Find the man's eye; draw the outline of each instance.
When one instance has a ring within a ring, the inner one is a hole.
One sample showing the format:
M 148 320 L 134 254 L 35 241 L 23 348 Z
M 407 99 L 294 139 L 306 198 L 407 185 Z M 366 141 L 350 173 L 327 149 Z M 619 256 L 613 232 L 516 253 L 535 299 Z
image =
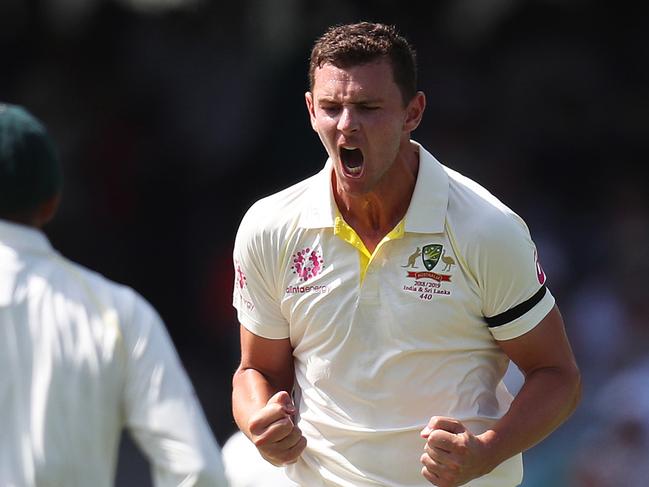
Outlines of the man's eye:
M 324 105 L 320 107 L 320 108 L 327 113 L 334 113 L 338 111 L 340 109 L 336 106 L 328 105 Z
M 380 106 L 370 105 L 363 105 L 362 104 L 361 109 L 368 111 L 371 111 L 380 109 Z

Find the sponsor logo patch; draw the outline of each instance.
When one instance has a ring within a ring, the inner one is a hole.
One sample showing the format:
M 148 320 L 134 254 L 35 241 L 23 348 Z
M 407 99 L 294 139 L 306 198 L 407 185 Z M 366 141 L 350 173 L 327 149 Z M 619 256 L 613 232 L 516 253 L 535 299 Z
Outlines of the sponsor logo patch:
M 542 285 L 544 284 L 546 280 L 546 276 L 542 267 L 539 260 L 537 251 L 535 250 L 534 256 L 535 260 L 535 264 L 538 282 Z
M 301 294 L 310 293 L 321 294 L 325 294 L 329 292 L 329 287 L 326 285 L 295 285 L 287 287 L 285 292 L 288 294 Z
M 291 269 L 299 278 L 300 282 L 304 282 L 319 275 L 323 271 L 324 265 L 324 261 L 321 253 L 319 250 L 308 247 L 301 250 L 292 256 L 292 264 Z
M 248 311 L 252 312 L 255 308 L 255 304 L 251 301 L 247 287 L 247 279 L 244 271 L 241 265 L 238 261 L 235 261 L 235 278 L 234 295 L 238 300 L 240 305 L 245 307 Z
M 244 272 L 239 263 L 237 263 L 236 266 L 236 284 L 239 289 L 243 289 L 245 287 L 247 279 Z

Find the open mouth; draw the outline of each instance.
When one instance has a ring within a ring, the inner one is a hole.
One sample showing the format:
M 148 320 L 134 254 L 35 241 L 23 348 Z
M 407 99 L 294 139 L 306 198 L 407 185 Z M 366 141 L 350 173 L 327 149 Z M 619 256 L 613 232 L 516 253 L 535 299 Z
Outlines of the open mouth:
M 343 166 L 347 174 L 351 176 L 357 176 L 361 174 L 363 167 L 363 154 L 361 150 L 357 148 L 350 148 L 340 147 L 340 158 L 343 164 Z

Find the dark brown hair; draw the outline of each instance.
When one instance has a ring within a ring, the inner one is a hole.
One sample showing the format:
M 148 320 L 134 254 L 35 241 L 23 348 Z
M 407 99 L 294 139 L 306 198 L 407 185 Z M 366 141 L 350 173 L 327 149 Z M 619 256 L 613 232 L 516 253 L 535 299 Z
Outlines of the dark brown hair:
M 416 60 L 415 51 L 405 38 L 400 35 L 394 26 L 377 23 L 363 22 L 354 24 L 340 25 L 329 28 L 316 42 L 311 53 L 309 71 L 310 90 L 313 90 L 315 79 L 315 70 L 326 64 L 331 64 L 340 68 L 346 68 L 376 61 L 385 58 L 389 60 L 392 67 L 394 79 L 401 92 L 405 105 L 415 96 L 417 87 Z

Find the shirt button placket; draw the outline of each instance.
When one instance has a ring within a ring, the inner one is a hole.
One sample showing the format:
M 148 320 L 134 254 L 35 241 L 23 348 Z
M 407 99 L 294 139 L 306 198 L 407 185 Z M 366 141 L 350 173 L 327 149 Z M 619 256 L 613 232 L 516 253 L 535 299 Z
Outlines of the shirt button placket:
M 368 266 L 363 284 L 361 288 L 361 299 L 364 301 L 371 301 L 373 302 L 378 301 L 379 293 L 379 279 L 380 273 L 376 262 L 371 262 Z

